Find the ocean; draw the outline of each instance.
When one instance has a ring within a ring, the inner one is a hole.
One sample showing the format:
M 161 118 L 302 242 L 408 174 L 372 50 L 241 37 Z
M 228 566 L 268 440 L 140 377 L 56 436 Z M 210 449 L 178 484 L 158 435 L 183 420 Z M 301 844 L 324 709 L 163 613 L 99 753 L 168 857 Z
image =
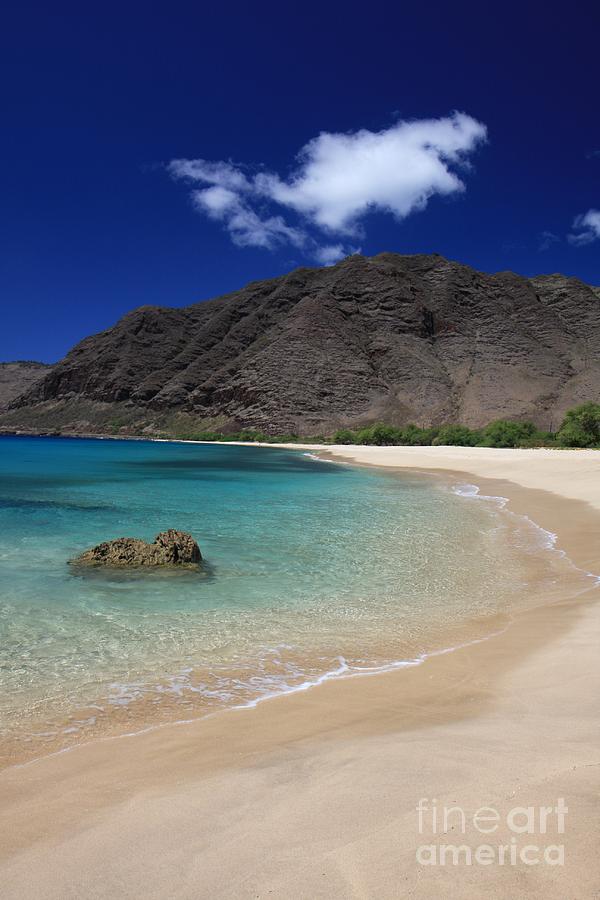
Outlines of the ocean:
M 474 640 L 505 624 L 531 578 L 530 560 L 552 544 L 550 536 L 456 481 L 415 474 L 397 474 L 320 460 L 300 450 L 168 442 L 0 437 L 0 754 L 7 765 L 102 736 L 211 714 L 225 707 L 249 705 L 282 692 L 306 688 L 327 678 L 418 664 L 431 653 L 442 652 L 464 640 L 465 626 Z M 205 562 L 200 572 L 82 571 L 67 565 L 73 556 L 101 541 L 125 535 L 150 540 L 167 527 L 190 531 L 199 543 Z M 547 590 L 556 580 L 557 553 L 548 553 Z

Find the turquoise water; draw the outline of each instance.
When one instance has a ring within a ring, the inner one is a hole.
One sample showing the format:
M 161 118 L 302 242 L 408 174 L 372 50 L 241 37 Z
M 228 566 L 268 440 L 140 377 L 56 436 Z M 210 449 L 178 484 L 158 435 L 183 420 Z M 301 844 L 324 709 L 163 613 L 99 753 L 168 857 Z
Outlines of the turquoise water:
M 55 747 L 117 724 L 122 728 L 148 721 L 178 718 L 230 704 L 248 703 L 264 695 L 317 680 L 327 673 L 395 663 L 452 643 L 456 627 L 473 616 L 486 618 L 507 607 L 527 575 L 514 556 L 514 529 L 494 505 L 465 500 L 430 478 L 394 475 L 316 460 L 300 451 L 247 447 L 48 438 L 4 437 L 0 439 L 0 736 L 14 756 L 18 745 Z M 78 572 L 67 565 L 67 560 L 100 541 L 124 535 L 150 539 L 169 526 L 191 532 L 199 542 L 206 564 L 202 574 Z

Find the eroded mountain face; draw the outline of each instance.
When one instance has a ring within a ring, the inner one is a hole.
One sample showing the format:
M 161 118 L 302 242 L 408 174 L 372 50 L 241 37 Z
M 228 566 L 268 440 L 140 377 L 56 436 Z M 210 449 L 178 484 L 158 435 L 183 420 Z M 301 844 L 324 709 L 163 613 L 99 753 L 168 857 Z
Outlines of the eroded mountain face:
M 421 425 L 458 422 L 477 427 L 499 417 L 527 418 L 544 427 L 556 427 L 568 407 L 600 396 L 600 289 L 556 274 L 528 279 L 509 272 L 488 275 L 436 255 L 403 256 L 387 253 L 371 258 L 352 256 L 330 268 L 300 269 L 273 280 L 251 283 L 240 291 L 181 309 L 142 307 L 126 315 L 111 329 L 82 341 L 16 401 L 0 423 L 102 431 L 111 417 L 126 429 L 159 430 L 173 421 L 235 428 L 248 426 L 272 432 L 310 433 L 380 420 L 399 425 L 411 421 Z
M 0 410 L 6 409 L 11 402 L 15 400 L 18 396 L 31 389 L 44 375 L 48 374 L 52 367 L 44 363 L 32 361 L 16 361 L 0 363 Z

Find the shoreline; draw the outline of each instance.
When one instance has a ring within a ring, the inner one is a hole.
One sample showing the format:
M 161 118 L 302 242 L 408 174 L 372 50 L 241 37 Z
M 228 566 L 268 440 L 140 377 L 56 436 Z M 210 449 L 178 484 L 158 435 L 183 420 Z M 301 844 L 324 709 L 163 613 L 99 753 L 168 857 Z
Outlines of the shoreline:
M 461 503 L 477 501 L 496 508 L 499 515 L 514 535 L 520 532 L 528 543 L 531 532 L 535 546 L 511 549 L 515 562 L 527 572 L 527 602 L 497 607 L 495 612 L 478 615 L 474 612 L 461 620 L 446 622 L 445 633 L 431 623 L 423 640 L 404 648 L 405 654 L 399 655 L 390 633 L 381 632 L 380 640 L 359 663 L 348 655 L 348 646 L 329 647 L 312 656 L 305 654 L 294 660 L 298 670 L 296 679 L 265 691 L 256 686 L 256 693 L 245 700 L 225 702 L 221 705 L 205 704 L 199 697 L 196 706 L 183 706 L 174 698 L 159 707 L 153 697 L 137 699 L 123 706 L 114 707 L 107 718 L 103 711 L 111 708 L 103 696 L 93 697 L 70 712 L 63 722 L 54 722 L 55 732 L 42 732 L 46 723 L 32 721 L 28 728 L 34 733 L 42 729 L 39 743 L 15 735 L 0 745 L 1 757 L 0 772 L 32 765 L 63 753 L 74 752 L 90 744 L 148 733 L 159 729 L 196 723 L 228 711 L 251 709 L 266 701 L 281 698 L 316 688 L 331 680 L 371 677 L 425 664 L 430 658 L 450 653 L 493 638 L 505 631 L 523 610 L 554 602 L 545 593 L 550 573 L 571 583 L 571 590 L 577 594 L 586 592 L 589 586 L 584 577 L 592 574 L 577 567 L 569 558 L 563 563 L 564 551 L 555 548 L 556 535 L 546 530 L 526 516 L 506 508 L 511 503 L 506 497 L 482 492 L 474 485 L 465 482 L 466 472 L 394 468 L 386 472 L 384 467 L 376 466 L 380 473 L 390 478 L 406 473 L 430 481 L 435 478 L 443 483 L 435 488 L 459 496 Z M 315 459 L 363 467 L 367 466 L 330 454 L 309 452 L 303 447 L 298 451 Z M 195 668 L 193 678 L 204 681 L 207 673 Z M 172 675 L 163 676 L 167 683 L 180 676 L 175 669 Z M 304 681 L 298 679 L 304 668 Z M 557 554 L 548 559 L 547 553 Z
M 294 794 L 299 790 L 293 762 L 299 758 L 315 778 L 332 755 L 339 761 L 352 747 L 351 764 L 342 767 L 350 807 L 346 814 L 360 838 L 377 823 L 387 837 L 373 851 L 376 855 L 393 836 L 389 831 L 389 805 L 383 803 L 364 812 L 350 802 L 360 780 L 362 753 L 357 750 L 368 742 L 374 760 L 395 750 L 413 768 L 438 731 L 452 744 L 456 730 L 476 730 L 491 717 L 500 729 L 512 721 L 501 716 L 517 697 L 502 687 L 521 668 L 533 667 L 537 678 L 555 652 L 580 669 L 584 657 L 572 660 L 573 641 L 579 647 L 600 629 L 600 617 L 593 586 L 582 599 L 566 599 L 517 613 L 516 620 L 500 635 L 427 659 L 422 665 L 367 677 L 331 679 L 313 690 L 277 697 L 244 712 L 201 719 L 183 727 L 167 726 L 129 738 L 83 745 L 74 753 L 41 758 L 23 770 L 8 769 L 0 774 L 0 783 L 8 800 L 2 812 L 2 834 L 11 826 L 11 842 L 1 841 L 7 859 L 0 872 L 11 896 L 28 897 L 26 885 L 48 872 L 53 845 L 72 849 L 78 868 L 97 871 L 102 850 L 95 852 L 88 839 L 92 833 L 105 849 L 110 827 L 125 814 L 133 831 L 149 837 L 144 816 L 123 808 L 123 804 L 145 807 L 158 792 L 166 804 L 190 789 L 207 812 L 214 803 L 209 782 L 225 803 L 217 818 L 245 813 L 235 827 L 250 827 L 249 810 L 229 791 L 241 779 L 264 789 L 264 773 L 273 772 L 275 791 L 278 778 L 284 778 Z M 467 448 L 332 448 L 291 445 L 294 449 L 326 452 L 347 460 L 359 451 L 353 462 L 416 470 L 456 475 L 484 487 L 485 493 L 508 497 L 510 511 L 527 516 L 547 530 L 558 533 L 558 542 L 576 564 L 594 572 L 595 536 L 600 533 L 600 489 L 588 481 L 591 504 L 579 499 L 577 477 L 554 494 L 501 478 L 491 479 L 474 470 L 456 466 L 455 451 Z M 413 896 L 435 896 L 442 870 L 418 870 L 413 856 L 399 863 L 398 852 L 386 866 L 363 871 L 373 893 L 360 893 L 356 896 L 397 896 L 392 883 L 418 878 L 436 888 Z M 253 886 L 270 884 L 267 862 L 258 855 L 249 859 L 243 855 L 246 875 L 236 868 L 238 887 L 252 870 Z M 176 896 L 230 896 L 219 882 L 217 861 L 204 859 L 204 869 L 209 872 L 210 893 L 183 892 Z M 549 878 L 543 897 L 551 896 L 556 870 L 517 868 L 510 877 Z M 294 892 L 295 866 L 276 874 L 291 896 L 310 896 Z M 293 820 L 261 789 L 258 796 L 292 828 Z M 503 476 L 504 461 L 488 457 L 500 451 L 484 451 L 480 460 Z M 442 777 L 435 793 L 414 793 L 414 799 L 441 794 L 454 783 Z M 593 746 L 580 744 L 572 758 L 594 759 Z M 385 771 L 374 764 L 373 777 L 379 791 L 387 783 Z M 65 875 L 54 872 L 57 892 L 46 896 L 65 896 Z M 355 896 L 328 882 L 328 896 Z M 208 823 L 194 819 L 196 827 L 210 844 Z M 179 837 L 191 853 L 189 834 L 174 822 Z M 593 656 L 588 678 L 598 680 L 598 665 Z M 402 809 L 406 790 L 398 786 L 396 793 Z M 323 795 L 333 806 L 337 800 L 325 786 Z M 421 451 L 435 450 L 436 467 Z M 587 702 L 593 704 L 593 688 L 586 684 Z M 481 896 L 482 882 L 477 881 L 472 897 Z M 25 812 L 40 808 L 43 813 L 31 819 Z M 521 471 L 516 478 L 532 481 L 532 474 Z M 311 861 L 306 856 L 301 877 L 305 878 Z M 541 451 L 511 451 L 507 454 L 533 454 Z M 310 831 L 302 832 L 302 839 L 310 844 Z M 112 896 L 109 888 L 92 896 Z M 376 891 L 371 880 L 384 879 Z M 369 825 L 361 828 L 363 812 Z M 478 877 L 493 871 L 481 868 Z M 223 842 L 221 860 L 227 852 Z M 561 456 L 570 451 L 553 451 Z

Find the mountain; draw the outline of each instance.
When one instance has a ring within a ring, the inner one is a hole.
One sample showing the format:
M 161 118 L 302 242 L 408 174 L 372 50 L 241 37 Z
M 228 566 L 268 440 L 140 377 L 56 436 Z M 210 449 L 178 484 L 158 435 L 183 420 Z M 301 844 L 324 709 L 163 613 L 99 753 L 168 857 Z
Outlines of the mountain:
M 600 289 L 558 274 L 527 278 L 508 272 L 485 274 L 437 255 L 404 256 L 386 253 L 370 258 L 354 255 L 329 268 L 302 268 L 275 279 L 251 283 L 242 290 L 184 308 L 144 306 L 132 311 L 108 330 L 82 341 L 0 415 L 0 425 L 84 431 L 176 431 L 211 428 L 227 430 L 247 426 L 273 432 L 315 433 L 382 419 L 392 424 L 461 422 L 476 427 L 500 417 L 532 420 L 541 427 L 556 427 L 569 406 L 600 397 Z
M 0 410 L 5 409 L 17 397 L 27 391 L 45 375 L 49 372 L 52 367 L 44 363 L 33 361 L 0 362 Z

